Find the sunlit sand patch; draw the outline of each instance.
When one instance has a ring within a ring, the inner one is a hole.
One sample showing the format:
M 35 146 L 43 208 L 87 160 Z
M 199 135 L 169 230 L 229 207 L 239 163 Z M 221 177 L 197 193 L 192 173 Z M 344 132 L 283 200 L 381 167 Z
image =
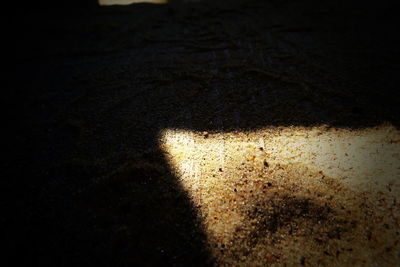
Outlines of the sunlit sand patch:
M 399 209 L 398 199 L 400 190 L 400 133 L 394 127 L 384 126 L 361 130 L 335 129 L 322 126 L 313 128 L 299 127 L 267 128 L 253 132 L 205 133 L 169 129 L 160 134 L 160 144 L 172 169 L 189 195 L 203 220 L 211 249 L 217 263 L 224 265 L 239 264 L 247 265 L 270 264 L 338 264 L 343 265 L 364 264 L 371 265 L 380 263 L 393 264 L 400 258 Z
M 147 3 L 160 4 L 164 4 L 168 3 L 168 0 L 99 0 L 99 5 L 105 6 L 112 5 L 127 5 L 139 3 Z

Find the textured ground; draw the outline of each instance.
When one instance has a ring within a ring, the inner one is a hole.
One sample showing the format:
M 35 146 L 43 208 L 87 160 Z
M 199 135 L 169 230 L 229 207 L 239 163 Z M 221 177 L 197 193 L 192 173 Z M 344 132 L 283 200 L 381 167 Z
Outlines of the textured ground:
M 89 14 L 73 16 L 43 15 L 31 14 L 16 45 L 17 77 L 12 83 L 11 108 L 12 141 L 6 145 L 10 156 L 3 168 L 10 181 L 6 186 L 13 195 L 5 203 L 16 216 L 9 216 L 12 229 L 7 235 L 14 258 L 59 266 L 83 263 L 106 265 L 254 265 L 349 265 L 392 266 L 398 264 L 400 255 L 399 210 L 399 99 L 397 95 L 399 54 L 393 21 L 396 14 L 389 5 L 348 4 L 345 0 L 322 4 L 317 1 L 239 1 L 197 1 L 189 3 L 174 1 L 167 5 L 138 4 L 127 7 L 104 7 Z
M 161 138 L 163 148 L 180 181 L 203 219 L 212 254 L 220 265 L 262 265 L 267 264 L 314 265 L 395 265 L 398 260 L 399 217 L 397 200 L 400 190 L 398 183 L 400 161 L 399 154 L 399 144 L 393 144 L 400 136 L 396 129 L 384 127 L 359 131 L 328 129 L 324 127 L 306 128 L 291 127 L 279 130 L 273 128 L 245 133 L 237 132 L 210 135 L 205 138 L 204 134 L 198 133 L 166 130 Z

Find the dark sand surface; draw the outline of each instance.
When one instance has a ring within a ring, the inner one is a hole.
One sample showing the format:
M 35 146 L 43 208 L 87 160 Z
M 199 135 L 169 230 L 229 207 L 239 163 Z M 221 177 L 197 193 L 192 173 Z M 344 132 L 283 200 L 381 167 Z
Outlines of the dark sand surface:
M 306 264 L 306 259 L 299 255 L 285 262 L 272 242 L 257 250 L 270 249 L 276 254 L 262 254 L 262 258 L 253 257 L 251 262 L 236 257 L 245 246 L 246 237 L 238 237 L 236 246 L 213 247 L 206 229 L 207 221 L 179 181 L 160 148 L 160 130 L 175 129 L 205 134 L 247 133 L 269 127 L 321 127 L 359 131 L 384 124 L 398 131 L 400 102 L 397 95 L 399 80 L 399 35 L 394 23 L 398 13 L 390 2 L 334 1 L 233 1 L 172 2 L 166 5 L 141 4 L 117 7 L 102 7 L 87 10 L 69 7 L 67 15 L 58 9 L 22 9 L 15 18 L 21 26 L 15 27 L 15 68 L 7 90 L 6 133 L 6 160 L 3 167 L 7 193 L 5 205 L 10 212 L 3 221 L 7 224 L 5 239 L 13 262 L 23 261 L 32 265 L 71 266 L 81 264 L 116 266 L 163 266 L 275 264 Z M 394 219 L 390 238 L 378 244 L 388 249 L 372 263 L 368 257 L 361 256 L 361 265 L 393 265 L 399 262 L 399 226 Z M 261 202 L 272 207 L 288 205 L 296 206 L 311 218 L 313 212 L 324 214 L 335 207 L 307 206 L 310 201 L 287 197 L 287 192 Z M 282 223 L 287 227 L 295 211 L 279 208 L 278 222 L 258 231 L 261 240 Z M 319 262 L 315 256 L 310 262 L 326 265 L 352 265 L 358 263 L 350 260 Z M 341 223 L 341 227 L 347 227 L 351 221 L 341 222 L 326 215 L 325 223 Z M 310 246 L 324 257 L 330 257 L 323 246 Z M 252 221 L 257 215 L 248 207 L 242 207 Z M 328 238 L 340 242 L 337 234 L 332 234 Z M 307 221 L 304 227 L 315 227 Z M 398 203 L 391 208 L 398 212 Z

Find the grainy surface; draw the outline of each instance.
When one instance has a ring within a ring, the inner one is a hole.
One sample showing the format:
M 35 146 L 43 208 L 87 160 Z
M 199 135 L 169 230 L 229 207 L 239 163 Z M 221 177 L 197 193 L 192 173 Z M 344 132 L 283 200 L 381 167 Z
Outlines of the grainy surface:
M 209 134 L 206 139 L 203 134 L 184 131 L 166 130 L 161 137 L 163 149 L 180 182 L 185 189 L 204 221 L 204 227 L 212 253 L 218 265 L 296 265 L 307 262 L 307 265 L 336 265 L 340 266 L 363 265 L 395 265 L 398 260 L 398 229 L 399 219 L 397 199 L 400 191 L 398 184 L 400 159 L 398 153 L 399 145 L 392 142 L 400 137 L 398 131 L 388 126 L 361 130 L 328 129 L 324 127 L 303 128 L 295 127 L 280 129 L 270 128 L 256 131 Z
M 346 265 L 393 266 L 399 263 L 399 99 L 397 95 L 399 54 L 394 25 L 395 12 L 388 2 L 378 4 L 335 1 L 322 4 L 317 1 L 173 1 L 167 5 L 138 4 L 127 7 L 103 7 L 83 15 L 27 14 L 15 45 L 17 66 L 10 89 L 11 138 L 6 147 L 10 155 L 3 168 L 9 180 L 6 189 L 13 195 L 5 201 L 12 213 L 5 221 L 13 225 L 6 235 L 14 259 L 57 266 L 86 263 L 102 265 L 170 265 L 174 266 L 203 265 Z

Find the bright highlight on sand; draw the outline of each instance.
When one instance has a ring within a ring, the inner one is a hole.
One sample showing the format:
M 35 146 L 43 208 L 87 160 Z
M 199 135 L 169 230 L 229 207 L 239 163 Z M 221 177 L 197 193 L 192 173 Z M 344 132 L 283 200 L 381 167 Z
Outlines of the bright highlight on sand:
M 243 264 L 250 265 L 270 259 L 272 263 L 294 262 L 298 259 L 289 259 L 294 255 L 305 255 L 310 264 L 336 264 L 343 265 L 379 262 L 383 261 L 378 251 L 392 245 L 395 252 L 400 248 L 400 244 L 394 242 L 395 231 L 400 221 L 399 207 L 400 187 L 400 133 L 392 125 L 360 130 L 333 129 L 322 126 L 313 128 L 301 127 L 275 127 L 253 132 L 205 133 L 168 129 L 160 134 L 160 144 L 172 169 L 187 192 L 203 220 L 213 255 L 217 260 L 225 263 L 235 257 Z M 329 253 L 342 255 L 324 263 L 319 262 L 321 257 L 315 253 L 325 251 Z M 341 250 L 351 246 L 352 252 L 347 254 Z M 400 256 L 394 254 L 388 263 Z M 380 238 L 372 239 L 371 231 Z M 381 256 L 387 258 L 387 250 Z M 319 247 L 324 242 L 324 248 Z M 239 263 L 229 262 L 234 265 Z
M 386 126 L 371 129 L 359 130 L 329 129 L 322 127 L 309 128 L 299 127 L 260 130 L 256 132 L 243 133 L 239 132 L 210 134 L 199 133 L 181 130 L 165 130 L 161 135 L 162 145 L 172 166 L 179 174 L 184 183 L 203 183 L 210 179 L 207 175 L 221 168 L 233 170 L 244 162 L 251 162 L 257 167 L 262 167 L 265 161 L 271 166 L 278 165 L 299 165 L 315 171 L 322 172 L 327 176 L 341 180 L 350 186 L 355 185 L 360 186 L 370 184 L 384 185 L 394 180 L 400 180 L 400 134 L 394 127 Z M 195 186 L 187 184 L 186 187 Z
M 99 4 L 103 6 L 112 5 L 127 5 L 139 3 L 146 3 L 161 4 L 165 4 L 169 1 L 167 0 L 99 0 Z

